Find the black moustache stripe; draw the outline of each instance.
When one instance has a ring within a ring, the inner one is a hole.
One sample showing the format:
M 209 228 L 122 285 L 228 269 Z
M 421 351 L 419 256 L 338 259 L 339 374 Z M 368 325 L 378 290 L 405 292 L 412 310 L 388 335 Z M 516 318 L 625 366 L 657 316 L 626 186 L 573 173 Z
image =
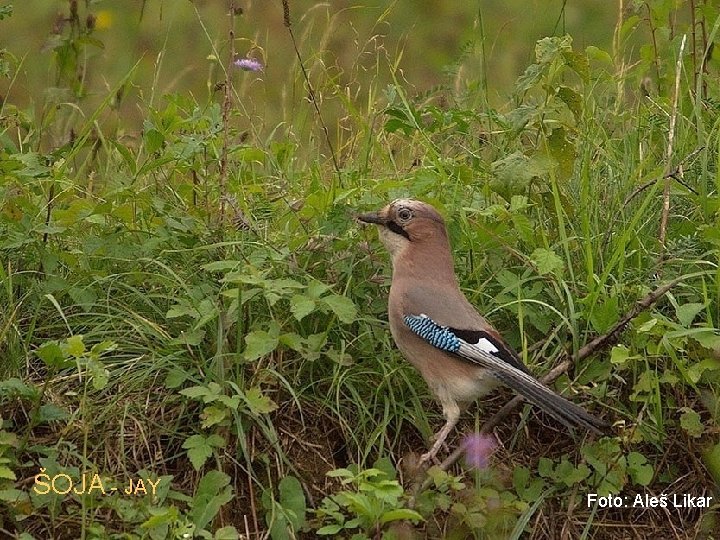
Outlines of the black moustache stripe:
M 399 225 L 395 222 L 390 220 L 387 224 L 388 229 L 394 233 L 400 235 L 404 237 L 408 240 L 410 240 L 410 235 Z

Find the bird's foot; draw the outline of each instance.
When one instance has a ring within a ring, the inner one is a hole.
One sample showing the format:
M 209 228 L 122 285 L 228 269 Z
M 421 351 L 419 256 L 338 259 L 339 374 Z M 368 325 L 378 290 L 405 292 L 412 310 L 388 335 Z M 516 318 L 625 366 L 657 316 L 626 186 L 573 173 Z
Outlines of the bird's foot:
M 421 455 L 419 462 L 419 466 L 423 466 L 427 463 L 431 462 L 434 464 L 438 465 L 442 462 L 436 457 L 441 448 L 447 449 L 447 445 L 444 440 L 446 438 L 439 439 L 436 435 L 431 438 L 432 445 L 430 449 L 425 453 Z
M 431 461 L 435 465 L 440 465 L 440 460 L 436 456 L 436 451 L 434 452 L 431 450 L 421 455 L 418 463 L 418 467 L 424 467 L 430 464 Z

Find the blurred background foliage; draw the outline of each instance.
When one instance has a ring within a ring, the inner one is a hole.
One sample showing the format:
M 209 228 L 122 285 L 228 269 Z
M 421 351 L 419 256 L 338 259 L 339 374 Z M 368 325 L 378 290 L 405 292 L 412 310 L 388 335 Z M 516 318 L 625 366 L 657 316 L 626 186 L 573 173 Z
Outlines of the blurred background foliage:
M 440 84 L 460 84 L 467 80 L 485 80 L 487 100 L 492 104 L 503 102 L 515 79 L 533 59 L 535 41 L 547 35 L 573 34 L 577 49 L 590 44 L 610 50 L 619 6 L 613 2 L 550 0 L 492 0 L 480 2 L 437 2 L 430 0 L 361 1 L 335 0 L 328 2 L 297 0 L 290 2 L 293 23 L 310 76 L 330 81 L 339 93 L 360 104 L 367 100 L 369 89 L 391 83 L 394 66 L 410 94 L 427 92 Z M 0 93 L 21 109 L 32 109 L 39 118 L 50 107 L 82 99 L 81 111 L 88 115 L 139 60 L 139 65 L 117 108 L 125 135 L 141 127 L 144 115 L 137 99 L 157 103 L 157 97 L 171 93 L 191 93 L 200 103 L 214 99 L 224 75 L 217 62 L 229 65 L 228 35 L 230 26 L 227 1 L 139 1 L 133 2 L 91 1 L 78 3 L 81 32 L 92 26 L 87 38 L 74 45 L 83 49 L 81 59 L 86 62 L 76 96 L 70 95 L 54 60 L 68 34 L 68 1 L 27 0 L 15 3 L 13 19 L 3 25 L 0 43 L 18 57 L 22 67 L 13 81 L 0 78 Z M 304 81 L 300 77 L 295 52 L 284 25 L 281 0 L 238 1 L 235 21 L 236 55 L 256 57 L 267 66 L 261 78 L 246 77 L 240 90 L 249 127 L 264 138 L 278 128 L 296 134 L 308 123 Z M 327 92 L 322 95 L 325 115 L 342 115 L 341 97 Z M 50 145 L 60 142 L 45 140 Z

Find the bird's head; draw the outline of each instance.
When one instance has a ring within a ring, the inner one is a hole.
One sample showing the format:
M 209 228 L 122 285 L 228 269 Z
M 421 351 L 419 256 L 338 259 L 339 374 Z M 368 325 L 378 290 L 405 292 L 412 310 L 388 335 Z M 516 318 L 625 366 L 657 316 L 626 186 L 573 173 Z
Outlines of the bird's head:
M 434 207 L 421 201 L 410 199 L 397 199 L 392 202 L 377 212 L 359 215 L 357 219 L 362 222 L 376 224 L 379 230 L 380 238 L 394 259 L 401 252 L 407 248 L 419 249 L 423 247 L 440 243 L 447 245 L 447 235 L 443 218 Z

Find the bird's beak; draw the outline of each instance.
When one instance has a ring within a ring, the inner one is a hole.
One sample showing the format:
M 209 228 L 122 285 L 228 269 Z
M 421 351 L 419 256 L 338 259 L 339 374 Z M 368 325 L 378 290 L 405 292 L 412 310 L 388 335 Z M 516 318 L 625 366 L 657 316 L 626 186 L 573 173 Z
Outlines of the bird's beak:
M 380 225 L 384 225 L 387 223 L 387 219 L 377 212 L 362 214 L 356 216 L 356 219 L 364 223 L 368 223 Z

